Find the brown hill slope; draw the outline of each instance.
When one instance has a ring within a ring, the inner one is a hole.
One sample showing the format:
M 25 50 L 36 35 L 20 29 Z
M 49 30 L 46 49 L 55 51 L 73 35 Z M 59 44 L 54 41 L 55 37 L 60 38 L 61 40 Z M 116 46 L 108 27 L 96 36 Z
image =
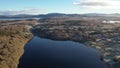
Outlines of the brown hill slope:
M 19 64 L 19 59 L 22 55 L 24 51 L 23 48 L 26 43 L 32 38 L 32 35 L 29 31 L 26 26 L 17 26 L 11 25 L 13 26 L 6 26 L 0 27 L 0 68 L 17 68 L 18 62 Z

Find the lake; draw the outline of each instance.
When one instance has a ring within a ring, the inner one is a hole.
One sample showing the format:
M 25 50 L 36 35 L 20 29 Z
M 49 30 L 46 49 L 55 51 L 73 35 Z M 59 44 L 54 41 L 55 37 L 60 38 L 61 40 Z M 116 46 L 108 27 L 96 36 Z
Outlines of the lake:
M 105 64 L 100 60 L 99 53 L 98 51 L 92 48 L 87 47 L 84 45 L 80 43 L 71 41 L 54 41 L 56 40 L 45 39 L 35 36 L 31 41 L 27 43 L 24 49 L 25 49 L 25 51 L 21 59 L 20 58 L 20 62 L 18 67 L 21 68 L 106 68 Z

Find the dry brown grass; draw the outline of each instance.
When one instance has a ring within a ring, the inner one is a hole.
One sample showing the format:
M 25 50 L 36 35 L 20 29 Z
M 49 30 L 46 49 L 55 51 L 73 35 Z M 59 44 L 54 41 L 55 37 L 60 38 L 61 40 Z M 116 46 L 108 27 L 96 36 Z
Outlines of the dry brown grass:
M 32 37 L 31 33 L 29 36 L 30 37 L 25 37 L 25 33 L 30 33 L 29 30 L 24 26 L 4 26 L 6 27 L 1 27 L 0 30 L 1 34 L 0 32 L 0 68 L 17 68 L 18 62 L 19 64 L 19 59 L 23 53 L 24 50 L 23 49 L 24 45 L 28 42 L 28 39 L 29 41 Z

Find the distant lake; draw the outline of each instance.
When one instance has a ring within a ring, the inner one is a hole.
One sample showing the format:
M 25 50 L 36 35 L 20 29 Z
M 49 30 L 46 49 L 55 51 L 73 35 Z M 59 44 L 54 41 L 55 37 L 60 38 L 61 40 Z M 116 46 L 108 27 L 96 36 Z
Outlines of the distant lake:
M 0 21 L 11 20 L 22 20 L 33 19 L 41 19 L 39 18 L 0 18 Z
M 105 64 L 100 60 L 99 53 L 98 51 L 92 48 L 87 47 L 84 45 L 83 44 L 71 41 L 57 41 L 53 40 L 45 39 L 35 36 L 29 43 L 27 43 L 24 49 L 25 49 L 25 51 L 21 59 L 20 58 L 19 68 L 106 68 Z

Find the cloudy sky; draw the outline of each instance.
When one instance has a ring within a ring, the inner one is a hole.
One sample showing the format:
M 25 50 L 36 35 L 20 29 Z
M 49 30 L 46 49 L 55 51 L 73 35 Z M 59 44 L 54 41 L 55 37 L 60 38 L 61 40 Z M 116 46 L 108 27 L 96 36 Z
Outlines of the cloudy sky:
M 106 14 L 113 13 L 120 13 L 120 0 L 0 0 L 0 15 L 9 15 L 24 14 L 39 14 L 54 13 L 65 13 L 70 14 L 77 13 L 75 14 L 90 13 L 108 13 Z

